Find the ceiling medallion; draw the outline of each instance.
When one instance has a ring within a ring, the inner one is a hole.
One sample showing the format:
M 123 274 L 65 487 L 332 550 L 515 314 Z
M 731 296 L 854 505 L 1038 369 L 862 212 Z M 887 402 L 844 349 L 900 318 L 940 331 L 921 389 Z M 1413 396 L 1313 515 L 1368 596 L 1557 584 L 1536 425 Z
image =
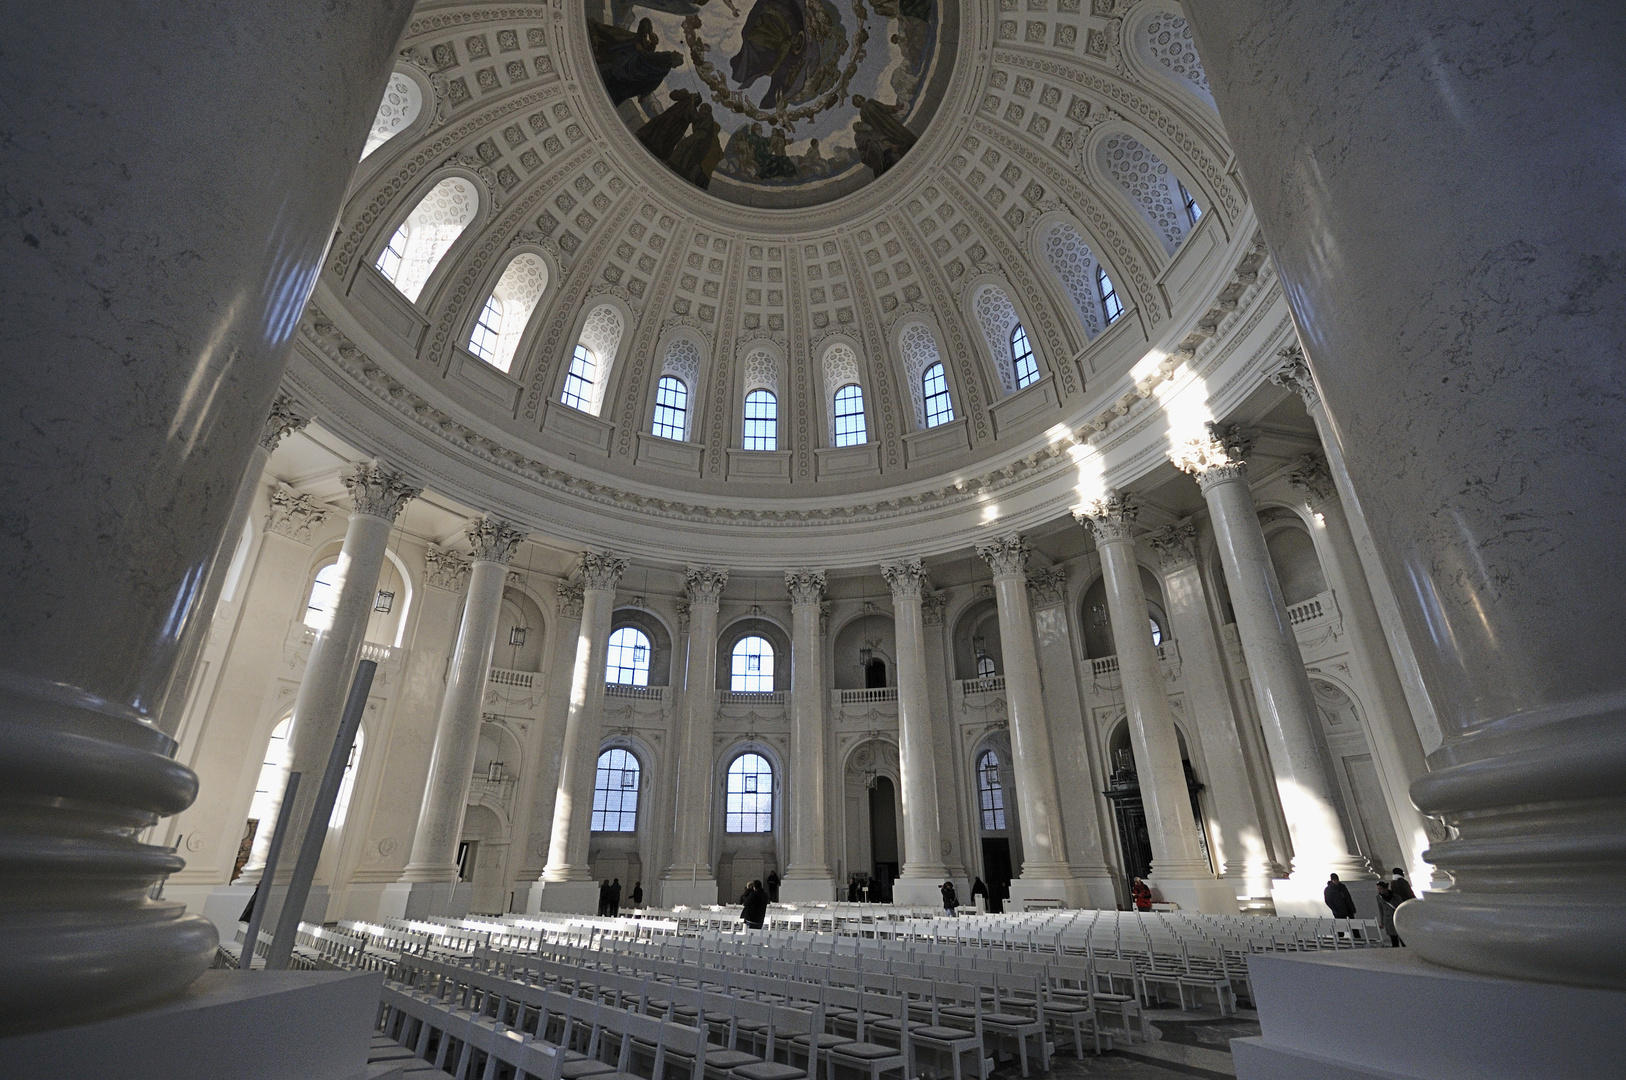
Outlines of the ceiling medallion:
M 924 131 L 945 89 L 958 28 L 957 0 L 609 0 L 587 23 L 596 65 L 620 116 L 646 150 L 683 179 L 728 201 L 752 207 L 797 207 L 823 203 L 867 185 L 902 159 Z

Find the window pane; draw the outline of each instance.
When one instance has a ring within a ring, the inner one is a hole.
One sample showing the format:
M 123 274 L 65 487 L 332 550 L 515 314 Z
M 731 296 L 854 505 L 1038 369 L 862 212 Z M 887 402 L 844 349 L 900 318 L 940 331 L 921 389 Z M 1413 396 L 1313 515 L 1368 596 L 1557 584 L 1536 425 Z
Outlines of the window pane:
M 730 688 L 733 692 L 754 693 L 766 693 L 774 690 L 774 653 L 772 645 L 761 637 L 752 635 L 741 639 L 732 650 Z
M 596 362 L 592 354 L 585 346 L 578 344 L 575 348 L 561 400 L 563 404 L 584 412 L 590 411 L 596 368 Z
M 930 428 L 954 420 L 954 416 L 943 365 L 936 362 L 923 373 L 922 384 L 926 418 L 926 426 Z
M 502 302 L 493 294 L 487 301 L 470 339 L 469 350 L 484 361 L 491 362 L 495 359 L 502 328 Z
M 1202 215 L 1202 210 L 1194 198 L 1181 182 L 1177 181 L 1178 188 L 1189 222 L 1194 225 Z
M 766 390 L 754 390 L 746 397 L 744 412 L 744 428 L 742 446 L 745 450 L 772 451 L 777 449 L 777 403 L 775 395 Z
M 862 390 L 857 384 L 849 384 L 837 390 L 834 401 L 835 446 L 840 447 L 863 444 L 868 441 L 865 419 Z
M 337 599 L 337 595 L 340 584 L 339 563 L 333 563 L 321 569 L 316 575 L 304 619 L 306 625 L 318 630 L 327 630 L 331 624 L 333 607 Z
M 648 685 L 650 661 L 650 646 L 647 636 L 635 627 L 621 627 L 611 635 L 608 646 L 605 682 L 612 684 L 644 686 Z
M 1103 268 L 1098 267 L 1096 274 L 1098 290 L 1106 319 L 1110 324 L 1123 314 L 1123 306 L 1117 295 L 1113 284 Z
M 409 227 L 403 223 L 396 231 L 377 260 L 376 267 L 385 278 L 393 283 L 397 280 L 402 265 Z
M 1032 349 L 1024 328 L 1018 323 L 1012 331 L 1011 350 L 1016 384 L 1017 388 L 1024 388 L 1037 380 L 1039 373 Z
M 735 759 L 728 768 L 725 792 L 725 833 L 765 833 L 773 831 L 773 773 L 771 764 L 759 754 L 746 753 Z
M 1152 639 L 1154 646 L 1159 646 L 1162 642 L 1162 631 L 1156 621 L 1149 619 Z
M 654 419 L 652 433 L 659 437 L 681 441 L 686 438 L 687 389 L 684 383 L 675 377 L 665 376 L 658 381 Z
M 998 831 L 1006 828 L 1003 790 L 1000 782 L 998 758 L 996 752 L 989 750 L 978 759 L 977 772 L 982 829 L 986 831 Z
M 616 748 L 602 752 L 598 759 L 590 831 L 599 832 L 635 832 L 640 767 L 636 758 L 627 750 Z

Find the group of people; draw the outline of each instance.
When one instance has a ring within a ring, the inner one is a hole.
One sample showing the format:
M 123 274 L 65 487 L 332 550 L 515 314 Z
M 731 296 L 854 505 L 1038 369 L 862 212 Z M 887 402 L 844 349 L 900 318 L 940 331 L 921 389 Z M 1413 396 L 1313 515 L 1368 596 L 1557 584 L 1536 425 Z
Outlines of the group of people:
M 606 879 L 600 885 L 597 915 L 603 917 L 615 917 L 620 915 L 622 888 L 618 878 Z M 629 896 L 629 909 L 638 909 L 643 907 L 643 892 L 641 882 L 636 882 Z
M 711 106 L 700 100 L 700 96 L 681 87 L 672 91 L 672 103 L 663 111 L 650 119 L 634 133 L 649 151 L 666 163 L 671 170 L 698 188 L 710 188 L 712 173 L 723 159 L 722 126 L 711 113 Z
M 1405 947 L 1398 933 L 1395 921 L 1395 913 L 1398 907 L 1405 902 L 1416 898 L 1416 894 L 1406 877 L 1402 867 L 1394 867 L 1389 881 L 1378 881 L 1376 888 L 1380 929 L 1389 935 L 1392 947 Z M 1356 917 L 1356 904 L 1346 884 L 1335 873 L 1330 875 L 1323 894 L 1324 901 L 1335 919 Z

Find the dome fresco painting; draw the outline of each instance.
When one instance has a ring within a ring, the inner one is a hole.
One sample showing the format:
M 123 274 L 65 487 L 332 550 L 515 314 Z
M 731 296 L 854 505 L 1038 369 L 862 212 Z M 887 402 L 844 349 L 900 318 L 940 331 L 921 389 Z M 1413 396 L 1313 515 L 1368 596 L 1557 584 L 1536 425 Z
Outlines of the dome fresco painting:
M 622 119 L 647 150 L 685 180 L 728 201 L 762 207 L 815 205 L 859 189 L 897 164 L 913 146 L 934 113 L 948 75 L 958 20 L 953 0 L 910 0 L 618 0 L 586 8 L 595 65 Z

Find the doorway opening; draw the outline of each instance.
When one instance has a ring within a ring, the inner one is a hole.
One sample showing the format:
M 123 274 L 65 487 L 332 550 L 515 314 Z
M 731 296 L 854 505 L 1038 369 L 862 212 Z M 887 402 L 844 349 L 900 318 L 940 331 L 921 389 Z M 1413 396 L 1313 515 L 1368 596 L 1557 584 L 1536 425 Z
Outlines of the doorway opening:
M 870 791 L 871 848 L 873 864 L 872 883 L 869 899 L 873 902 L 891 903 L 892 899 L 892 883 L 898 877 L 900 865 L 896 812 L 896 792 L 892 779 L 879 775 Z

